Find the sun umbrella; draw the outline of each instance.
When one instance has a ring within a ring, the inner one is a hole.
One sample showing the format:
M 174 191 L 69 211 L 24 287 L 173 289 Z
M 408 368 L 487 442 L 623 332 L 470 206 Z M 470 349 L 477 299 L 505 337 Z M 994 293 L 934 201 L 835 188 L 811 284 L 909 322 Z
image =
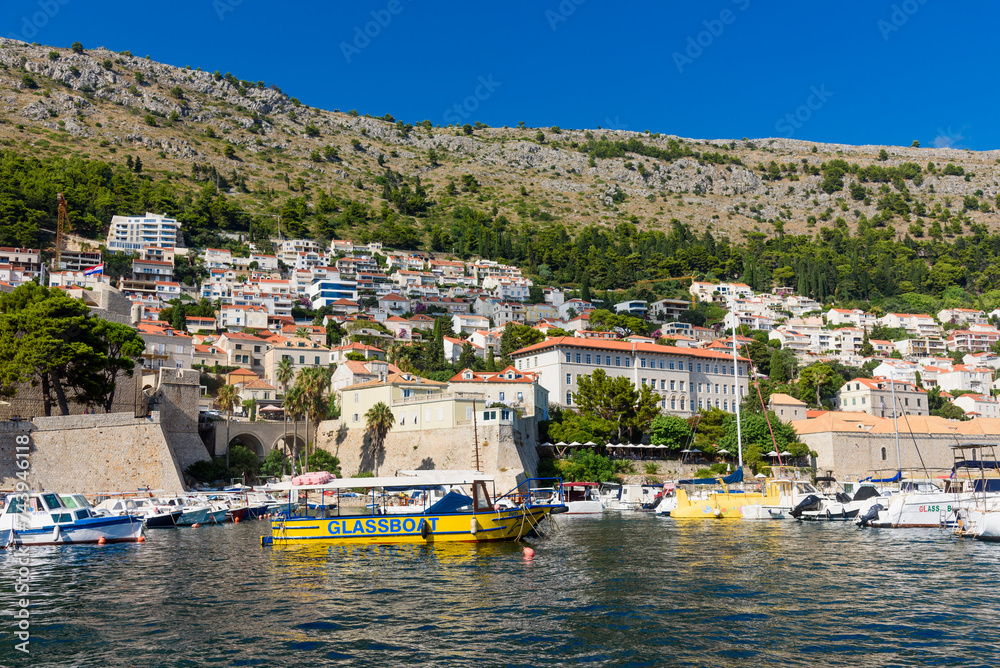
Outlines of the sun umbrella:
M 553 447 L 553 443 L 549 442 L 547 442 L 541 445 L 544 447 Z
M 577 447 L 581 445 L 583 445 L 582 444 L 576 441 L 574 441 L 569 444 L 571 448 L 572 447 Z
M 703 452 L 700 449 L 696 448 L 695 448 L 691 450 L 691 452 L 695 452 L 699 453 Z
M 717 454 L 731 454 L 730 451 L 729 451 L 725 449 L 721 449 L 717 451 Z
M 556 446 L 560 446 L 560 447 L 568 445 L 566 442 L 560 441 L 555 444 Z
M 779 453 L 777 451 L 773 450 L 766 454 L 770 457 L 774 457 L 778 456 Z
M 781 454 L 781 456 L 793 456 L 791 455 L 793 454 L 788 451 L 783 451 Z
M 756 478 L 764 478 L 768 477 L 766 475 L 762 473 L 759 473 L 754 476 Z
M 594 446 L 598 445 L 596 443 L 592 441 L 589 441 L 583 444 L 586 446 Z
M 692 451 L 688 449 L 684 449 L 680 451 L 683 453 L 688 453 L 692 452 Z

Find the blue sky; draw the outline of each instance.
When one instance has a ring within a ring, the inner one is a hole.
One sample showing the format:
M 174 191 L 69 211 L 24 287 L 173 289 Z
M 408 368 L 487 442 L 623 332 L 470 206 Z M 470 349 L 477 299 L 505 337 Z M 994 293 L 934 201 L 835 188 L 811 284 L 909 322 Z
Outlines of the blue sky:
M 63 47 L 78 39 L 87 47 L 104 46 L 180 66 L 189 65 L 275 84 L 309 105 L 443 124 L 457 120 L 490 124 L 594 128 L 598 126 L 708 138 L 788 136 L 804 140 L 861 144 L 940 144 L 980 150 L 1000 148 L 1000 125 L 995 122 L 998 93 L 995 79 L 1000 43 L 993 34 L 1000 18 L 1000 3 L 947 3 L 942 0 L 776 2 L 728 0 L 607 3 L 599 0 L 514 0 L 487 3 L 405 0 L 363 0 L 359 2 L 265 2 L 261 0 L 183 0 L 173 3 L 67 0 L 12 0 L 0 6 L 0 34 Z

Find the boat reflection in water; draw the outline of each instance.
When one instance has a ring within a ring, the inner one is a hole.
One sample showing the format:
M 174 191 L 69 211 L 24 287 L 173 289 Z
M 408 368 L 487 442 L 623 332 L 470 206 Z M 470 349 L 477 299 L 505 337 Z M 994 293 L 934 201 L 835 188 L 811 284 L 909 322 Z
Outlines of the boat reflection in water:
M 432 476 L 338 479 L 319 485 L 277 484 L 273 490 L 289 492 L 289 507 L 272 520 L 271 536 L 261 536 L 261 545 L 314 541 L 355 544 L 405 544 L 409 543 L 515 541 L 531 533 L 548 514 L 566 512 L 566 505 L 558 499 L 538 498 L 533 491 L 541 487 L 560 487 L 559 479 L 529 479 L 497 499 L 492 477 L 477 473 L 471 474 L 441 472 Z M 393 500 L 415 490 L 421 490 L 423 498 L 428 498 L 428 492 L 444 485 L 451 490 L 430 506 L 392 507 Z M 316 517 L 296 515 L 294 506 L 310 492 L 318 493 L 323 500 Z M 365 504 L 360 506 L 345 505 L 340 494 L 359 488 L 365 490 Z M 326 492 L 334 492 L 331 504 Z

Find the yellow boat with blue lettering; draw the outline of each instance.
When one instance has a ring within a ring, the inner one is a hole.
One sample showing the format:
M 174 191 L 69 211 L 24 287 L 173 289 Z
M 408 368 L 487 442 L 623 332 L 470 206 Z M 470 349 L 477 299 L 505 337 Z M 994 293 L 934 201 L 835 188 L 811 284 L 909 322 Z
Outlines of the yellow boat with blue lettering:
M 547 515 L 566 512 L 567 507 L 561 500 L 561 479 L 528 479 L 506 494 L 496 498 L 493 477 L 482 474 L 430 475 L 418 476 L 335 479 L 321 485 L 298 485 L 279 483 L 270 488 L 277 492 L 288 492 L 288 503 L 271 522 L 271 535 L 261 537 L 261 546 L 310 542 L 353 544 L 423 544 L 443 542 L 476 542 L 517 541 L 531 533 Z M 540 494 L 538 490 L 552 491 L 555 486 L 560 494 Z

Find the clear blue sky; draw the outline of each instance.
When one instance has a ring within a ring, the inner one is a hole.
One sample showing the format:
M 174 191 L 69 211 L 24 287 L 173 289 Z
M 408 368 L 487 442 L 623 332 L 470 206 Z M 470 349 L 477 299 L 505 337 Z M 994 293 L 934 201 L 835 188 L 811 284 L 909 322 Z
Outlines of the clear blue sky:
M 484 3 L 405 0 L 364 0 L 360 2 L 266 2 L 262 0 L 183 0 L 173 3 L 67 0 L 11 0 L 0 6 L 1 35 L 65 47 L 73 41 L 146 55 L 168 64 L 231 72 L 240 78 L 274 83 L 309 105 L 381 115 L 387 112 L 408 122 L 481 121 L 490 125 L 605 127 L 655 131 L 697 138 L 790 136 L 811 141 L 906 145 L 914 141 L 982 150 L 1000 148 L 1000 124 L 996 123 L 1000 3 L 978 1 L 955 3 L 941 0 L 777 2 L 746 0 L 603 2 L 599 0 L 512 0 Z

